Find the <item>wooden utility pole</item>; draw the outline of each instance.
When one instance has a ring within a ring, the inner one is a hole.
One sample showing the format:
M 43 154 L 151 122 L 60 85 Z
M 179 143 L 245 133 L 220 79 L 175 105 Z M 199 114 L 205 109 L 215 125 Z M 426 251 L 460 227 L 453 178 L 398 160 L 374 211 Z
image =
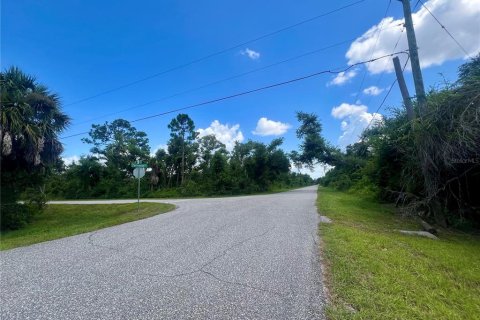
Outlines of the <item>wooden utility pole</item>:
M 411 13 L 410 0 L 399 0 L 403 3 L 403 7 L 405 22 L 405 26 L 407 33 L 407 38 L 408 42 L 411 65 L 417 99 L 419 106 L 420 115 L 422 115 L 424 111 L 424 107 L 426 100 L 423 78 L 420 66 L 418 53 L 418 49 L 413 24 L 412 17 Z
M 439 173 L 431 156 L 435 152 L 429 144 L 417 133 L 415 140 L 417 147 L 419 160 L 424 179 L 424 185 L 430 213 L 432 213 L 438 223 L 443 226 L 446 226 L 446 219 L 444 213 L 444 205 L 438 197 L 438 187 Z M 426 102 L 426 98 L 422 74 L 420 66 L 416 38 L 411 13 L 410 0 L 400 0 L 403 5 L 404 14 L 411 65 L 417 100 L 420 119 L 425 115 Z
M 393 61 L 395 70 L 398 84 L 399 84 L 400 89 L 406 110 L 409 121 L 410 121 L 414 120 L 415 116 L 413 109 L 413 107 L 405 81 L 400 63 L 399 58 L 394 56 Z

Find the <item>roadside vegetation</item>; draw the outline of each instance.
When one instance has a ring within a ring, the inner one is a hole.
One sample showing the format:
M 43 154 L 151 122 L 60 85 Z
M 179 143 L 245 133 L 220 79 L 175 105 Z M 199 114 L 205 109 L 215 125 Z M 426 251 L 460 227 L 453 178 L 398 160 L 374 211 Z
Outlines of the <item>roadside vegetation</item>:
M 146 135 L 132 127 L 126 120 L 119 120 L 99 126 L 94 125 L 89 138 L 84 138 L 84 142 L 92 145 L 91 155 L 83 156 L 79 161 L 68 166 L 61 164 L 58 168 L 46 181 L 46 192 L 50 198 L 61 199 L 108 198 L 127 198 L 136 197 L 136 181 L 132 177 L 132 164 L 138 159 L 147 164 L 151 169 L 141 181 L 142 197 L 157 198 L 235 195 L 270 192 L 311 185 L 313 181 L 308 175 L 295 173 L 290 170 L 290 156 L 280 148 L 283 138 L 275 139 L 269 144 L 253 141 L 243 143 L 237 142 L 231 151 L 213 135 L 199 137 L 192 119 L 187 114 L 180 114 L 170 122 L 171 137 L 165 148 L 157 150 L 155 155 L 151 156 Z
M 154 203 L 140 203 L 139 211 L 136 204 L 117 204 L 113 205 L 101 204 L 85 204 L 77 205 L 55 204 L 49 204 L 41 214 L 34 216 L 29 224 L 19 230 L 6 231 L 2 231 L 0 235 L 0 250 L 4 250 L 37 243 L 61 238 L 92 231 L 124 223 L 146 218 L 173 210 L 175 206 L 170 204 Z
M 476 190 L 480 189 L 480 55 L 460 67 L 458 81 L 429 90 L 426 105 L 420 106 L 414 101 L 414 117 L 409 118 L 403 107 L 394 109 L 391 115 L 369 127 L 358 142 L 348 146 L 345 151 L 334 148 L 322 142 L 320 134 L 316 134 L 318 151 L 304 154 L 309 160 L 327 163 L 333 167 L 320 181 L 318 207 L 320 214 L 328 216 L 334 223 L 320 225 L 326 284 L 329 289 L 330 301 L 327 314 L 330 319 L 477 319 L 480 312 L 480 199 Z M 401 234 L 398 230 L 419 231 L 423 229 L 439 232 L 436 240 L 418 236 Z
M 459 67 L 459 80 L 454 83 L 447 83 L 443 87 L 431 89 L 427 97 L 427 104 L 421 109 L 415 105 L 415 119 L 409 120 L 404 108 L 397 109 L 381 123 L 371 126 L 363 135 L 360 141 L 347 147 L 345 152 L 337 151 L 330 163 L 334 168 L 320 181 L 322 185 L 332 187 L 338 190 L 355 190 L 374 195 L 379 199 L 395 203 L 406 215 L 417 216 L 443 227 L 480 228 L 480 199 L 478 191 L 480 187 L 480 55 Z
M 321 245 L 326 269 L 325 276 L 331 302 L 327 309 L 327 315 L 331 319 L 476 319 L 480 313 L 480 235 L 444 229 L 440 229 L 439 240 L 434 240 L 417 236 L 404 235 L 395 230 L 403 229 L 414 230 L 419 228 L 419 224 L 411 218 L 399 215 L 392 204 L 380 204 L 371 197 L 352 192 L 342 192 L 320 186 L 317 203 L 320 214 L 325 215 L 332 219 L 333 224 L 320 224 Z
M 69 116 L 62 111 L 59 95 L 50 91 L 47 87 L 15 66 L 0 73 L 1 93 L 0 126 L 1 181 L 0 230 L 15 230 L 23 228 L 45 211 L 47 199 L 85 199 L 130 198 L 136 197 L 137 183 L 133 177 L 132 164 L 139 161 L 147 164 L 150 169 L 141 182 L 141 197 L 185 197 L 237 195 L 281 191 L 314 184 L 310 176 L 291 171 L 291 163 L 296 159 L 297 153 L 287 153 L 280 148 L 283 138 L 277 138 L 267 144 L 255 141 L 237 142 L 230 150 L 213 135 L 200 136 L 192 119 L 186 114 L 179 114 L 169 122 L 170 139 L 164 149 L 151 150 L 146 133 L 133 127 L 129 121 L 122 119 L 93 125 L 87 137 L 82 139 L 90 148 L 90 153 L 81 157 L 77 162 L 67 165 L 61 159 L 63 148 L 59 136 L 71 123 Z

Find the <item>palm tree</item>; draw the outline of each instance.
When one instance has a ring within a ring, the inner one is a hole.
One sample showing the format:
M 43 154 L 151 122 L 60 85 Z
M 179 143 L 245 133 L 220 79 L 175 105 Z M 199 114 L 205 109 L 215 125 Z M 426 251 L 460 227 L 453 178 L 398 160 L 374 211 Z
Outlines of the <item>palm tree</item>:
M 18 67 L 12 67 L 0 73 L 1 95 L 0 124 L 0 144 L 2 184 L 2 202 L 16 201 L 18 195 L 26 186 L 38 183 L 38 178 L 42 176 L 46 168 L 58 160 L 63 148 L 59 140 L 58 134 L 70 124 L 70 118 L 62 112 L 58 95 L 49 91 L 44 85 L 38 83 L 35 78 L 24 73 Z

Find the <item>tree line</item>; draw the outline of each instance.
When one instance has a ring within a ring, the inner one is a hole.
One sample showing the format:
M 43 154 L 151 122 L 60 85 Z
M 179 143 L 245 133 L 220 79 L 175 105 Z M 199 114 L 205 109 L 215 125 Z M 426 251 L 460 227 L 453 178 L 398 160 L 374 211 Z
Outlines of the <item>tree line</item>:
M 170 137 L 166 149 L 157 150 L 154 156 L 150 154 L 149 140 L 146 133 L 137 129 L 124 119 L 93 125 L 87 137 L 81 140 L 91 146 L 90 153 L 76 162 L 66 166 L 61 157 L 63 148 L 59 135 L 71 122 L 69 116 L 62 111 L 59 96 L 31 76 L 26 74 L 16 67 L 12 67 L 0 73 L 1 91 L 0 136 L 1 166 L 1 229 L 17 229 L 29 222 L 35 214 L 41 213 L 48 199 L 123 198 L 136 196 L 136 182 L 132 174 L 132 164 L 138 160 L 147 163 L 151 169 L 142 180 L 142 197 L 169 197 L 249 194 L 310 185 L 314 183 L 309 175 L 292 172 L 289 164 L 298 157 L 298 153 L 288 154 L 280 148 L 284 139 L 275 139 L 268 144 L 256 141 L 239 142 L 230 150 L 213 135 L 199 137 L 192 119 L 186 114 L 179 114 L 169 123 Z
M 267 144 L 255 141 L 249 141 L 245 143 L 236 142 L 231 152 L 213 135 L 198 137 L 194 122 L 187 114 L 179 114 L 169 122 L 170 138 L 165 149 L 158 149 L 154 155 L 150 155 L 149 141 L 146 133 L 138 130 L 125 120 L 121 119 L 99 125 L 93 125 L 88 137 L 81 140 L 91 145 L 90 154 L 50 176 L 46 183 L 48 195 L 52 198 L 67 198 L 71 199 L 90 198 L 119 198 L 136 196 L 136 183 L 133 179 L 132 164 L 138 161 L 148 164 L 149 169 L 142 181 L 142 197 L 202 196 L 246 194 L 310 185 L 314 182 L 308 175 L 290 172 L 290 156 L 280 148 L 284 139 L 278 138 Z
M 323 136 L 321 123 L 316 114 L 296 113 L 299 124 L 296 134 L 300 142 L 299 150 L 287 153 L 281 149 L 282 139 L 275 139 L 268 144 L 255 141 L 237 142 L 231 151 L 214 136 L 199 137 L 193 121 L 187 114 L 179 114 L 169 123 L 170 137 L 166 149 L 160 149 L 151 157 L 148 136 L 125 120 L 121 119 L 92 126 L 88 136 L 82 140 L 91 146 L 90 154 L 66 167 L 61 160 L 62 146 L 57 135 L 71 123 L 69 117 L 61 111 L 58 96 L 17 68 L 11 68 L 1 73 L 1 126 L 0 131 L 2 228 L 17 228 L 28 222 L 34 212 L 42 211 L 46 198 L 94 198 L 135 197 L 135 182 L 132 176 L 132 164 L 138 159 L 149 164 L 151 170 L 142 181 L 143 196 L 148 197 L 229 195 L 254 193 L 308 185 L 314 183 L 309 176 L 292 172 L 289 165 L 310 167 L 318 163 L 329 164 L 332 168 L 319 182 L 324 185 L 342 190 L 351 190 L 396 204 L 403 213 L 432 221 L 443 226 L 469 225 L 476 228 L 480 226 L 480 94 L 480 55 L 460 66 L 458 81 L 430 90 L 427 96 L 427 102 L 420 111 L 414 100 L 415 119 L 410 121 L 403 106 L 392 110 L 392 114 L 364 132 L 360 140 L 342 150 L 328 143 Z M 426 169 L 433 180 L 422 179 Z M 25 205 L 18 202 L 23 197 Z

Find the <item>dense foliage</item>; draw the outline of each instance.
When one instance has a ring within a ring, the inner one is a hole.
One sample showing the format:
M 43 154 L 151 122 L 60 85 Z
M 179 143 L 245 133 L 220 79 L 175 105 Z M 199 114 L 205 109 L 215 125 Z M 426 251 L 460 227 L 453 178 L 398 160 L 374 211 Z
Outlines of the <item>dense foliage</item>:
M 480 199 L 477 194 L 480 189 L 480 56 L 463 65 L 460 69 L 459 80 L 440 89 L 432 89 L 427 96 L 427 105 L 422 108 L 416 104 L 416 119 L 408 121 L 405 110 L 398 109 L 380 125 L 367 130 L 359 142 L 347 147 L 346 151 L 338 155 L 334 168 L 322 180 L 322 184 L 344 190 L 353 188 L 372 191 L 382 198 L 392 201 L 403 208 L 406 213 L 427 217 L 444 226 L 467 221 L 480 224 Z
M 41 212 L 44 208 L 47 198 L 104 198 L 135 197 L 137 188 L 132 173 L 132 164 L 137 161 L 147 163 L 150 169 L 142 180 L 142 196 L 157 197 L 244 194 L 310 185 L 314 182 L 309 176 L 290 172 L 290 157 L 279 148 L 283 140 L 278 138 L 268 144 L 252 141 L 236 144 L 233 150 L 227 151 L 226 147 L 212 135 L 199 138 L 193 121 L 187 114 L 179 114 L 169 123 L 170 137 L 166 150 L 160 149 L 154 155 L 150 154 L 149 140 L 146 133 L 138 130 L 125 120 L 121 119 L 92 126 L 88 137 L 81 140 L 91 146 L 90 153 L 71 165 L 65 166 L 60 157 L 63 148 L 58 136 L 68 125 L 71 119 L 61 111 L 59 96 L 50 91 L 33 77 L 25 74 L 15 66 L 0 74 L 1 88 L 0 137 L 1 171 L 1 229 L 18 229 L 30 221 L 34 214 Z
M 260 142 L 250 141 L 243 143 L 237 142 L 232 151 L 227 151 L 225 145 L 216 139 L 215 135 L 209 135 L 199 138 L 193 121 L 187 114 L 180 114 L 169 123 L 170 139 L 165 149 L 160 149 L 150 156 L 146 134 L 131 126 L 128 121 L 119 119 L 103 125 L 93 125 L 88 138 L 82 140 L 92 145 L 91 154 L 70 165 L 57 174 L 51 176 L 47 185 L 47 191 L 52 198 L 111 198 L 136 196 L 136 182 L 132 175 L 132 164 L 138 159 L 147 163 L 150 170 L 141 181 L 142 197 L 163 197 L 242 194 L 261 192 L 308 185 L 314 183 L 309 176 L 290 172 L 290 157 L 280 147 L 283 139 L 275 139 L 268 145 Z
M 0 73 L 1 91 L 0 134 L 1 168 L 1 229 L 16 229 L 27 223 L 34 212 L 41 209 L 45 203 L 44 180 L 47 173 L 58 164 L 59 157 L 63 149 L 57 135 L 69 124 L 69 118 L 61 110 L 58 96 L 50 91 L 33 77 L 27 75 L 15 67 Z M 30 193 L 29 200 L 33 203 L 24 205 L 17 202 L 20 196 L 24 192 Z

